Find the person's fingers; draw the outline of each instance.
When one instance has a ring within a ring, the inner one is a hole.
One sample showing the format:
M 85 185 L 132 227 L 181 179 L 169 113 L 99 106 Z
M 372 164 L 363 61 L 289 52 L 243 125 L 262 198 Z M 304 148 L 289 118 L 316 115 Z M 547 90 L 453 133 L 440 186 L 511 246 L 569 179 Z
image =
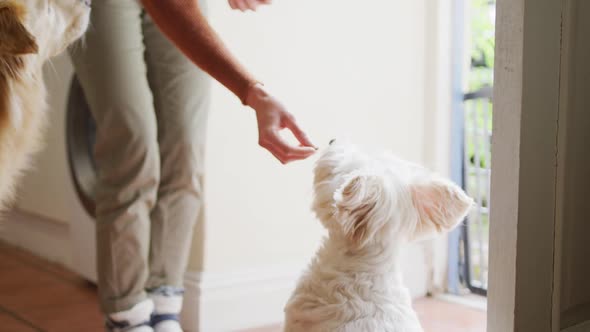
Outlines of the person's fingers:
M 287 164 L 283 155 L 267 138 L 261 137 L 259 141 L 259 145 L 268 151 L 278 160 L 283 164 Z
M 295 146 L 291 145 L 284 140 L 278 133 L 271 136 L 271 144 L 275 147 L 288 158 L 293 157 L 306 157 L 314 153 L 315 153 L 315 148 L 311 147 L 303 146 L 304 147 L 299 146 Z
M 276 157 L 284 163 L 287 163 L 291 161 L 304 159 L 310 156 L 316 152 L 315 148 L 311 147 L 307 147 L 295 146 L 289 145 L 278 133 L 274 132 L 269 132 L 262 135 L 261 138 L 261 145 L 267 149 L 273 152 Z
M 318 148 L 312 143 L 310 139 L 304 131 L 300 128 L 295 119 L 292 115 L 289 116 L 287 116 L 285 121 L 285 125 L 294 135 L 297 139 L 303 146 L 312 147 L 316 149 Z
M 287 164 L 287 162 L 280 152 L 276 151 L 272 146 L 268 146 L 270 147 L 265 149 L 270 152 L 275 158 L 283 164 Z
M 238 9 L 237 4 L 236 6 L 235 0 L 228 0 L 228 2 L 231 8 L 235 10 L 236 9 Z
M 246 3 L 249 9 L 253 10 L 251 11 L 256 11 L 257 7 L 261 4 L 260 3 L 258 0 L 245 0 Z
M 246 11 L 248 9 L 247 5 L 244 0 L 234 0 L 235 5 L 238 9 L 242 11 Z
M 270 5 L 272 2 L 272 0 L 253 0 L 256 1 L 258 5 Z

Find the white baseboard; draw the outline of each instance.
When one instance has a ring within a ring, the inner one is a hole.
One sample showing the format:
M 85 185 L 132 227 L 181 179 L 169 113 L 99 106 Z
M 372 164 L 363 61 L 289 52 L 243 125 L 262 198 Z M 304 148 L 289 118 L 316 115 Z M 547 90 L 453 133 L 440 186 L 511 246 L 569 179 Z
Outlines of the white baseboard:
M 289 267 L 285 268 L 273 268 L 222 274 L 202 272 L 188 272 L 185 279 L 186 290 L 183 311 L 181 318 L 183 328 L 188 332 L 224 332 L 237 331 L 250 328 L 278 324 L 283 321 L 283 309 L 285 304 L 294 288 L 301 269 Z
M 586 321 L 586 322 L 580 324 L 561 330 L 561 332 L 585 332 L 590 331 L 590 321 Z
M 37 256 L 66 267 L 71 267 L 72 257 L 69 228 L 67 224 L 57 222 L 21 211 L 16 210 L 4 214 L 0 223 L 0 239 L 4 242 L 27 251 Z

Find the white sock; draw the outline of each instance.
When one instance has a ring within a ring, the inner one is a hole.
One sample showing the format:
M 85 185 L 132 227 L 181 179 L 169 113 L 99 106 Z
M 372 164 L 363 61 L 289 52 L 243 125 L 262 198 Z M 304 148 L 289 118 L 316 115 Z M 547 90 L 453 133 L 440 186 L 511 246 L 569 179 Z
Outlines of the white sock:
M 108 321 L 107 326 L 111 332 L 153 332 L 153 329 L 149 325 L 151 316 L 154 310 L 154 302 L 150 299 L 146 299 L 134 305 L 131 309 L 114 313 L 108 315 Z
M 150 294 L 150 299 L 155 303 L 154 316 L 155 319 L 161 318 L 165 318 L 168 316 L 175 319 L 164 319 L 154 324 L 153 327 L 155 332 L 182 332 L 182 329 L 177 319 L 182 307 L 183 297 L 179 295 Z

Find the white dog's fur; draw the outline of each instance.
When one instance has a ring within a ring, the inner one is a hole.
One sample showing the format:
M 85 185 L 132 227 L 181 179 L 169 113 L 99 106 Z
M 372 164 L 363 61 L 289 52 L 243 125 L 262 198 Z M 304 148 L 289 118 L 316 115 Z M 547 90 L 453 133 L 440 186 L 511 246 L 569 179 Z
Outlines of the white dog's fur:
M 16 184 L 21 173 L 29 165 L 31 156 L 41 147 L 43 130 L 47 122 L 46 90 L 42 79 L 42 66 L 51 57 L 65 50 L 68 45 L 82 36 L 88 25 L 90 8 L 87 0 L 0 0 L 0 208 L 4 207 L 13 197 Z
M 403 284 L 399 256 L 402 245 L 406 242 L 453 229 L 465 217 L 474 202 L 459 187 L 419 166 L 396 158 L 388 153 L 369 154 L 350 144 L 335 141 L 320 157 L 315 169 L 313 210 L 329 233 L 307 271 L 301 278 L 285 309 L 286 319 L 285 332 L 421 332 L 422 328 L 412 307 L 410 293 Z

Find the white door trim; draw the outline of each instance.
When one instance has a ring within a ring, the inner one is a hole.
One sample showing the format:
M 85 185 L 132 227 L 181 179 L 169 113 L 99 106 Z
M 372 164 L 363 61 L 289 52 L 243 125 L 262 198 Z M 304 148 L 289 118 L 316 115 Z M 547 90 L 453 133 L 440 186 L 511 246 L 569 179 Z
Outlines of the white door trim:
M 488 315 L 488 332 L 536 331 L 543 332 L 552 330 L 554 269 L 557 156 L 557 148 L 561 43 L 562 1 L 548 0 L 497 0 L 497 17 L 494 107 L 494 126 L 492 163 L 493 167 L 491 194 L 490 265 Z

